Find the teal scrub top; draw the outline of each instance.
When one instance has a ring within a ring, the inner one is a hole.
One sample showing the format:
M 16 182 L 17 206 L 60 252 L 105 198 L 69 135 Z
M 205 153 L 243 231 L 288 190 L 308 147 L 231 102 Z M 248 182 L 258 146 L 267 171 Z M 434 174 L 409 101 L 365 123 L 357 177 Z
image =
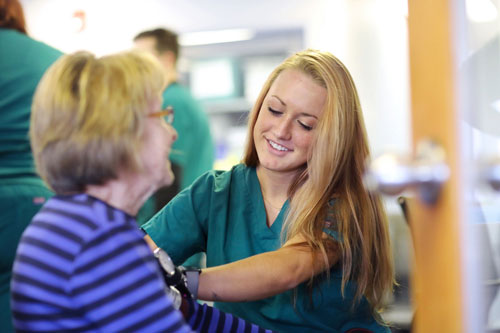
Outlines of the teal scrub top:
M 28 133 L 30 121 L 32 98 L 39 81 L 47 68 L 63 53 L 41 42 L 35 40 L 17 31 L 10 29 L 0 28 L 0 242 L 1 246 L 0 257 L 0 326 L 2 333 L 14 332 L 11 316 L 10 305 L 10 282 L 13 261 L 19 240 L 23 231 L 46 200 L 52 196 L 52 192 L 48 189 L 36 174 L 31 151 Z
M 266 223 L 266 214 L 260 186 L 255 169 L 240 164 L 227 171 L 214 171 L 208 172 L 194 182 L 191 187 L 181 192 L 143 227 L 159 247 L 165 249 L 177 265 L 196 252 L 207 251 L 207 267 L 225 264 L 264 252 L 276 250 L 280 247 L 280 236 L 284 215 L 289 203 L 285 204 L 272 226 L 268 227 Z M 295 307 L 292 305 L 294 290 L 258 301 L 230 303 L 220 302 L 213 303 L 217 308 L 243 318 L 260 326 L 280 332 L 343 332 L 353 328 L 363 328 L 378 332 L 391 332 L 388 328 L 377 323 L 366 300 L 364 298 L 352 309 L 352 301 L 355 291 L 355 283 L 347 283 L 344 298 L 341 294 L 342 271 L 337 267 L 331 269 L 329 281 L 322 280 L 313 290 L 311 303 L 310 294 L 303 282 L 297 289 L 297 299 Z
M 195 100 L 187 89 L 178 83 L 175 82 L 167 86 L 163 94 L 163 107 L 172 106 L 174 111 L 174 117 L 173 126 L 176 130 L 178 134 L 178 139 L 174 142 L 170 156 L 170 160 L 182 167 L 182 178 L 180 184 L 181 189 L 188 187 L 195 179 L 205 172 L 213 168 L 215 154 L 215 150 L 211 134 L 207 116 L 203 111 L 199 103 Z
M 10 176 L 15 175 L 22 176 L 35 174 L 28 133 L 30 118 L 32 98 L 37 85 L 44 72 L 55 60 L 61 56 L 61 52 L 41 42 L 35 40 L 15 30 L 0 28 L 0 164 L 0 176 Z

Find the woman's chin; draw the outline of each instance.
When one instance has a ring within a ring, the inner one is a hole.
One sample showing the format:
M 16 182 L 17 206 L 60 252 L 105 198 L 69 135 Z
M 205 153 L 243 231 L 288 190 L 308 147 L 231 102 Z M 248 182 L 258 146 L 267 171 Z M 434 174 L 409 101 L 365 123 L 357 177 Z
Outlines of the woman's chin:
M 169 167 L 164 178 L 164 182 L 163 186 L 168 186 L 172 185 L 175 179 L 175 176 L 169 165 Z

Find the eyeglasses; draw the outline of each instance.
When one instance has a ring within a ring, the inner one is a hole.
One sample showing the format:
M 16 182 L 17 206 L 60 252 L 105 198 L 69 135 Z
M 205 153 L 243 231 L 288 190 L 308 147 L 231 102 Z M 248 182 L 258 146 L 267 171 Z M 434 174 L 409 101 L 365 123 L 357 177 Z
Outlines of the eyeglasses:
M 147 116 L 150 117 L 164 117 L 167 123 L 171 125 L 173 123 L 174 117 L 174 111 L 172 107 L 173 106 L 168 106 L 166 109 L 148 114 Z

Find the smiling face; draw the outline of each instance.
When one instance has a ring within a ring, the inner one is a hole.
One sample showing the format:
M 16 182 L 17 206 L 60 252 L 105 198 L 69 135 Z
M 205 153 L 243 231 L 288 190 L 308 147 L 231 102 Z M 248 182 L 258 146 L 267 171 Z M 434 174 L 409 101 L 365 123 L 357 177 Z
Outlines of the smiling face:
M 299 169 L 307 160 L 308 153 L 313 137 L 314 131 L 326 101 L 326 89 L 315 82 L 306 74 L 298 70 L 288 69 L 281 72 L 270 88 L 263 102 L 253 131 L 254 142 L 261 167 L 274 171 L 283 172 L 293 172 Z

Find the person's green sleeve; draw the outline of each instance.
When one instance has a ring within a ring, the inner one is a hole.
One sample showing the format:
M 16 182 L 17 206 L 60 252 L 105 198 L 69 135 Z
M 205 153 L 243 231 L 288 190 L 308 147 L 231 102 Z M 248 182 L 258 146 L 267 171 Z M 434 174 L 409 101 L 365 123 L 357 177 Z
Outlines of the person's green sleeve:
M 181 192 L 175 197 L 161 210 L 150 220 L 141 227 L 153 240 L 156 244 L 167 252 L 175 264 L 179 265 L 192 255 L 206 250 L 207 223 L 210 210 L 211 201 L 213 190 L 213 172 L 208 172 L 202 176 L 190 187 Z

